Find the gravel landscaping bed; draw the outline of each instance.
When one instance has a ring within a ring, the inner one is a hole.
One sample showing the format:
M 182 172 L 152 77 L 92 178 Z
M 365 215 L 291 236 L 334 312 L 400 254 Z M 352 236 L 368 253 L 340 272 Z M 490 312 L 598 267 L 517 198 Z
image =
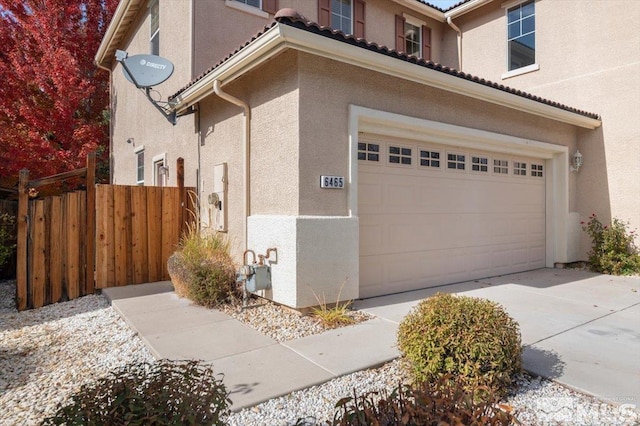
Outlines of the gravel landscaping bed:
M 319 320 L 310 315 L 303 315 L 290 309 L 267 300 L 258 298 L 251 298 L 248 307 L 241 310 L 231 305 L 224 305 L 219 309 L 230 316 L 279 342 L 283 342 L 321 333 L 329 329 L 321 324 Z M 349 311 L 347 314 L 354 324 L 374 318 L 370 314 L 360 311 Z
M 47 415 L 52 414 L 58 402 L 64 401 L 83 384 L 97 379 L 129 363 L 152 360 L 152 356 L 137 335 L 129 329 L 102 296 L 94 295 L 29 311 L 18 313 L 13 302 L 14 282 L 0 282 L 0 425 L 38 425 Z M 307 424 L 322 424 L 333 417 L 335 401 L 353 394 L 354 387 L 359 393 L 383 389 L 391 390 L 404 378 L 398 360 L 376 369 L 361 371 L 335 379 L 324 384 L 289 394 L 232 414 L 227 421 L 231 426 L 272 426 L 293 424 L 300 418 L 311 416 L 319 420 Z M 519 389 L 507 398 L 505 402 L 513 408 L 524 425 L 633 425 L 638 423 L 638 414 L 625 407 L 615 407 L 569 390 L 548 380 L 522 375 L 519 380 Z M 309 325 L 316 323 L 313 319 L 296 314 L 274 304 L 273 303 L 241 312 L 258 324 L 269 318 L 272 338 L 286 340 L 318 331 Z M 276 328 L 289 330 L 275 333 Z

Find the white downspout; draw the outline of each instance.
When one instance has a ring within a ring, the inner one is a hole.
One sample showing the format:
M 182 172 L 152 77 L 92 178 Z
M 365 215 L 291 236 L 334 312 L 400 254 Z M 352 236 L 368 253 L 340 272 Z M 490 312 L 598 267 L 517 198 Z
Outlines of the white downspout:
M 244 109 L 243 138 L 243 163 L 244 171 L 243 175 L 244 197 L 243 211 L 244 225 L 244 232 L 245 236 L 244 240 L 245 246 L 245 250 L 248 249 L 248 217 L 250 214 L 250 190 L 249 186 L 250 182 L 250 134 L 251 112 L 249 105 L 241 100 L 227 93 L 222 91 L 220 81 L 216 79 L 213 83 L 213 90 L 216 95 L 225 100 Z
M 457 32 L 458 55 L 459 65 L 459 71 L 462 71 L 462 33 L 459 27 L 456 26 L 453 22 L 451 16 L 447 17 L 447 23 L 451 28 Z

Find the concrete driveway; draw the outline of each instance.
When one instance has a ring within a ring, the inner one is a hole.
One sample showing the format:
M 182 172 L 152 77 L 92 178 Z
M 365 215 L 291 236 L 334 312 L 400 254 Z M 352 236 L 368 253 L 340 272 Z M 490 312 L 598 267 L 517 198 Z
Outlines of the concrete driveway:
M 462 295 L 486 298 L 500 303 L 520 325 L 524 346 L 523 365 L 528 371 L 554 380 L 566 386 L 617 405 L 632 404 L 640 408 L 640 278 L 614 277 L 577 270 L 555 269 L 541 269 L 533 271 L 357 301 L 355 307 L 397 324 L 420 300 L 438 292 L 456 293 Z

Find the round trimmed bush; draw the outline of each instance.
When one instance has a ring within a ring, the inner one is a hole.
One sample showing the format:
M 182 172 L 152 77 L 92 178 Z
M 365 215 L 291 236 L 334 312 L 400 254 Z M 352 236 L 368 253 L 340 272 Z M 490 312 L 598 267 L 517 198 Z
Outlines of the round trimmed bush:
M 518 325 L 498 303 L 483 299 L 439 293 L 421 302 L 401 321 L 398 332 L 398 346 L 414 379 L 417 383 L 436 380 L 446 375 L 451 375 L 458 378 L 470 389 L 485 386 L 491 388 L 493 392 L 504 393 L 511 384 L 513 376 L 521 370 L 522 344 Z

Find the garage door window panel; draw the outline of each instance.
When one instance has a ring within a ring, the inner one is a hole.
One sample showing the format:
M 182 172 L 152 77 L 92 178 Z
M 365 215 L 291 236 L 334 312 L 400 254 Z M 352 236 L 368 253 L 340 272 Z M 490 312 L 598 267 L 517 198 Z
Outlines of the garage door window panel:
M 473 172 L 482 173 L 488 173 L 489 169 L 489 159 L 488 157 L 476 156 L 472 156 L 471 161 L 471 169 Z
M 544 176 L 544 166 L 541 164 L 531 164 L 531 175 L 532 177 L 543 178 Z
M 452 171 L 466 171 L 466 155 L 462 154 L 452 153 L 447 153 L 447 170 Z
M 427 149 L 419 149 L 420 162 L 419 163 L 421 167 L 431 169 L 440 169 L 441 159 L 441 152 Z
M 380 152 L 380 145 L 374 143 L 358 142 L 358 160 L 372 162 L 377 163 L 381 160 L 379 158 Z
M 514 161 L 513 165 L 513 174 L 517 176 L 527 176 L 527 163 L 523 162 Z
M 500 159 L 494 159 L 493 162 L 493 170 L 494 174 L 501 174 L 508 175 L 509 171 L 509 162 L 508 160 Z
M 390 165 L 397 165 L 412 166 L 412 157 L 413 149 L 408 147 L 403 147 L 399 146 L 389 145 L 388 150 L 388 161 Z

